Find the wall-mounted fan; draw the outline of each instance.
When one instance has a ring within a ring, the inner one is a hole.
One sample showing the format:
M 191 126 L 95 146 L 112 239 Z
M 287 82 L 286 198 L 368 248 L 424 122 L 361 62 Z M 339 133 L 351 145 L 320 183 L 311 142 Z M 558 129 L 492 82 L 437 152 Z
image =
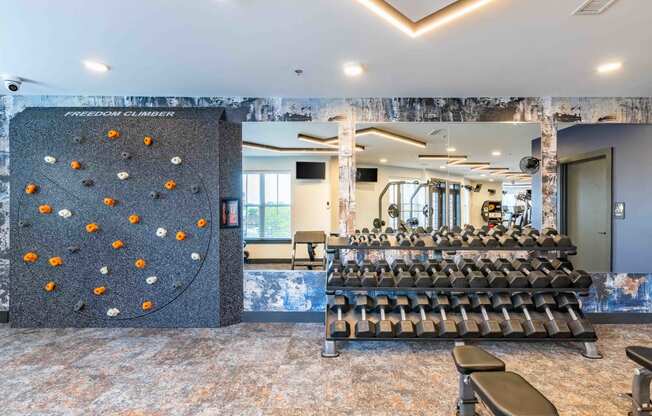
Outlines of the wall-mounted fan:
M 532 175 L 538 172 L 540 167 L 540 160 L 534 157 L 528 157 L 530 156 L 520 159 L 519 166 L 522 172 Z

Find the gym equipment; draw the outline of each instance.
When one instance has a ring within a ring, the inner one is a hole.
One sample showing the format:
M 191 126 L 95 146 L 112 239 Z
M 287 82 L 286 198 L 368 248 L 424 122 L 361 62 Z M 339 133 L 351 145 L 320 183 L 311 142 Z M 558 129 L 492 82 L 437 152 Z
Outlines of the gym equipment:
M 551 294 L 546 293 L 542 294 L 536 294 L 534 297 L 534 303 L 537 310 L 545 313 L 548 319 L 544 324 L 549 336 L 555 338 L 571 338 L 571 331 L 568 325 L 565 321 L 557 319 L 550 310 L 558 305 Z
M 386 234 L 382 233 L 384 234 L 380 234 L 379 239 L 381 247 L 382 246 L 387 247 L 391 246 L 391 244 Z
M 560 270 L 567 274 L 572 282 L 573 287 L 584 288 L 589 288 L 592 283 L 592 279 L 590 274 L 583 270 L 574 270 L 572 263 L 564 258 L 558 258 L 551 261 L 550 263 L 553 268 L 557 270 Z
M 592 339 L 595 338 L 596 334 L 591 324 L 587 319 L 583 319 L 578 316 L 575 310 L 576 306 L 580 310 L 580 305 L 578 300 L 574 294 L 563 293 L 556 296 L 557 305 L 560 310 L 565 311 L 570 315 L 571 319 L 568 323 L 568 325 L 574 337 L 579 338 L 588 338 Z
M 393 324 L 391 320 L 387 320 L 385 315 L 386 309 L 390 305 L 389 298 L 384 295 L 380 295 L 375 297 L 375 307 L 374 309 L 380 312 L 380 319 L 376 325 L 376 337 L 381 338 L 390 338 L 394 337 L 394 328 Z
M 390 204 L 388 208 L 388 214 L 390 218 L 398 218 L 400 215 L 400 209 L 398 205 L 393 203 L 394 204 Z
M 425 272 L 429 273 L 431 278 L 433 287 L 440 288 L 446 288 L 451 287 L 451 282 L 446 272 L 442 271 L 437 260 L 433 259 L 429 259 L 427 267 Z
M 378 287 L 392 287 L 396 284 L 393 276 L 391 272 L 391 269 L 389 265 L 386 260 L 379 260 L 376 264 L 376 271 L 378 275 Z
M 457 267 L 452 259 L 445 259 L 440 262 L 440 270 L 445 273 L 447 273 L 450 284 L 451 287 L 460 288 L 468 288 L 468 282 L 464 274 Z
M 479 399 L 493 416 L 512 416 L 525 415 L 548 416 L 560 416 L 552 403 L 521 376 L 512 372 L 505 372 L 505 363 L 477 346 L 455 346 L 452 354 L 459 376 L 459 395 L 457 403 L 458 416 L 476 416 L 475 407 Z
M 361 286 L 361 281 L 360 277 L 358 273 L 359 267 L 355 260 L 348 260 L 344 266 L 345 285 L 348 286 L 358 287 Z
M 396 240 L 399 246 L 403 247 L 407 247 L 411 246 L 412 242 L 411 244 L 410 238 L 409 240 L 404 233 L 397 233 L 396 236 Z
M 437 331 L 435 322 L 427 318 L 426 310 L 430 310 L 430 303 L 427 296 L 419 294 L 412 298 L 412 310 L 420 314 L 420 321 L 416 325 L 416 336 L 420 338 L 433 338 L 437 337 Z
M 425 242 L 420 238 L 418 234 L 414 233 L 413 232 L 410 236 L 410 242 L 416 247 L 423 247 L 425 246 Z
M 528 280 L 522 272 L 515 270 L 509 260 L 502 258 L 497 258 L 494 263 L 494 267 L 495 269 L 504 273 L 510 288 L 525 288 L 529 286 Z
M 402 338 L 412 338 L 416 336 L 414 325 L 412 321 L 407 319 L 405 311 L 405 308 L 409 308 L 410 306 L 409 298 L 404 295 L 399 295 L 394 298 L 394 310 L 400 311 L 400 318 L 399 322 L 395 326 L 395 333 L 397 337 Z
M 522 272 L 526 276 L 531 287 L 536 288 L 547 288 L 550 284 L 550 278 L 544 274 L 544 273 L 534 269 L 528 259 L 519 258 L 512 261 L 512 267 L 516 270 Z
M 441 318 L 437 325 L 439 337 L 446 338 L 454 338 L 458 336 L 457 322 L 448 319 L 446 313 L 450 308 L 450 303 L 448 297 L 443 294 L 436 294 L 432 299 L 432 305 L 434 309 L 440 312 Z
M 510 296 L 507 294 L 501 293 L 499 294 L 494 294 L 491 299 L 492 301 L 492 306 L 494 310 L 502 312 L 504 319 L 500 324 L 504 336 L 508 338 L 522 337 L 524 334 L 524 330 L 520 319 L 516 318 L 512 319 L 508 311 L 509 310 L 513 310 L 513 305 Z
M 413 261 L 412 265 L 410 266 L 409 271 L 414 278 L 414 283 L 416 287 L 432 287 L 433 283 L 432 279 L 429 273 L 426 271 L 427 267 L 423 264 L 417 261 Z
M 329 305 L 329 308 L 337 312 L 337 320 L 331 322 L 330 327 L 330 336 L 337 338 L 345 338 L 349 337 L 350 333 L 350 329 L 348 321 L 342 319 L 342 312 L 348 310 L 348 298 L 342 295 L 338 295 L 333 297 L 333 303 Z
M 494 248 L 499 247 L 499 243 L 497 239 L 495 237 L 487 235 L 482 237 L 481 236 L 482 244 L 486 247 Z
M 387 224 L 385 222 L 380 218 L 374 218 L 372 224 L 375 229 L 380 229 Z
M 628 346 L 626 349 L 626 354 L 629 359 L 642 367 L 635 370 L 632 385 L 631 400 L 632 398 L 632 407 L 630 415 L 635 416 L 652 416 L 652 403 L 650 400 L 650 386 L 652 379 L 652 348 L 637 346 Z
M 305 267 L 309 270 L 313 270 L 313 267 L 323 267 L 324 262 L 324 258 L 316 258 L 316 246 L 321 245 L 325 247 L 326 241 L 326 234 L 322 231 L 296 231 L 292 240 L 291 266 L 291 270 L 294 270 L 296 266 Z M 305 260 L 296 260 L 297 244 L 306 244 L 309 259 Z
M 534 269 L 542 272 L 548 276 L 550 280 L 550 286 L 554 288 L 566 288 L 571 287 L 571 281 L 569 276 L 565 273 L 561 271 L 555 270 L 546 257 L 539 257 L 532 260 L 531 264 Z
M 486 288 L 489 284 L 487 279 L 482 272 L 478 270 L 473 260 L 468 258 L 460 258 L 457 265 L 460 270 L 465 274 L 468 281 L 468 286 L 474 288 Z
M 374 287 L 378 285 L 377 273 L 372 262 L 369 260 L 364 260 L 361 266 L 360 271 L 360 285 L 364 287 Z
M 471 298 L 471 306 L 476 312 L 480 312 L 482 316 L 482 321 L 480 324 L 480 334 L 484 337 L 495 338 L 502 337 L 503 333 L 500 325 L 498 321 L 489 318 L 486 308 L 492 306 L 491 300 L 487 294 L 477 294 Z
M 373 309 L 373 303 L 370 297 L 366 295 L 358 295 L 355 299 L 355 309 L 361 314 L 361 318 L 355 324 L 355 336 L 358 338 L 366 338 L 375 337 L 376 331 L 375 325 L 372 321 L 368 320 L 366 316 L 366 312 Z
M 335 286 L 344 286 L 345 282 L 342 272 L 343 269 L 341 264 L 333 263 L 329 272 L 328 285 Z
M 493 265 L 490 259 L 484 258 L 479 258 L 476 262 L 476 267 L 482 272 L 486 275 L 487 280 L 490 287 L 495 288 L 505 288 L 509 286 L 509 283 L 504 273 L 493 269 Z
M 395 259 L 392 265 L 392 270 L 394 274 L 395 278 L 395 286 L 400 287 L 410 287 L 414 286 L 414 279 L 411 274 L 408 270 L 408 267 L 404 260 L 400 259 Z
M 470 307 L 471 303 L 469 297 L 466 295 L 459 295 L 452 297 L 451 304 L 452 309 L 460 313 L 462 317 L 462 321 L 458 323 L 458 332 L 461 337 L 472 338 L 480 336 L 480 330 L 476 321 L 468 318 L 466 311 L 466 307 Z
M 542 338 L 547 337 L 547 333 L 546 328 L 542 322 L 538 320 L 532 320 L 531 316 L 527 307 L 534 306 L 531 295 L 526 293 L 517 293 L 512 298 L 512 302 L 516 310 L 520 310 L 524 315 L 526 319 L 523 324 L 526 337 L 533 338 Z

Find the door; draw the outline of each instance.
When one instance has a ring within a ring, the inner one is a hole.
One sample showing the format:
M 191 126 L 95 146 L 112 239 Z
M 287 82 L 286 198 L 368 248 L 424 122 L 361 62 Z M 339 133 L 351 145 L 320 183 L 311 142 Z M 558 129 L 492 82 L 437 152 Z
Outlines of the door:
M 572 257 L 572 262 L 577 269 L 583 269 L 590 272 L 607 272 L 611 270 L 611 218 L 610 214 L 611 200 L 611 158 L 606 155 L 571 161 L 563 165 L 563 172 L 565 188 L 562 197 L 565 201 L 565 229 L 572 242 L 578 247 L 577 255 Z

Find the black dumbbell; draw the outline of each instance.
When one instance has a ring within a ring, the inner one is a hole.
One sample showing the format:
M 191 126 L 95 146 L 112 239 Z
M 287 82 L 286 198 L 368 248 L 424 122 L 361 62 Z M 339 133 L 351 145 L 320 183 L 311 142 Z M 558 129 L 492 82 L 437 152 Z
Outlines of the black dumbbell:
M 376 337 L 383 338 L 390 338 L 394 337 L 394 329 L 393 324 L 391 320 L 387 320 L 385 314 L 387 309 L 390 305 L 388 297 L 384 295 L 380 295 L 375 297 L 375 309 L 380 312 L 380 319 L 376 325 Z
M 386 234 L 380 234 L 379 238 L 380 244 L 381 246 L 386 247 L 391 246 L 391 244 Z
M 425 242 L 420 238 L 418 234 L 414 233 L 410 235 L 410 241 L 413 246 L 418 247 L 423 247 L 425 246 Z
M 395 287 L 395 280 L 392 273 L 389 265 L 386 260 L 378 260 L 376 264 L 376 270 L 378 277 L 378 287 Z
M 410 304 L 408 296 L 402 295 L 397 295 L 394 299 L 394 309 L 400 313 L 400 321 L 395 324 L 395 333 L 396 337 L 401 338 L 412 338 L 416 336 L 414 324 L 411 320 L 407 319 L 405 309 L 410 307 Z
M 512 263 L 512 267 L 516 270 L 522 272 L 526 276 L 531 287 L 536 288 L 544 288 L 550 286 L 550 278 L 543 273 L 533 268 L 529 260 L 524 258 L 516 258 Z
M 530 227 L 523 227 L 521 231 L 521 235 L 526 236 L 527 236 L 533 239 L 537 239 L 538 238 L 540 234 L 538 230 L 534 228 Z
M 367 248 L 369 245 L 369 240 L 367 236 L 367 235 L 360 234 L 357 238 L 358 240 L 358 246 L 361 248 Z
M 451 308 L 461 314 L 462 320 L 458 324 L 458 331 L 460 336 L 468 338 L 480 337 L 480 329 L 477 323 L 474 319 L 469 319 L 466 310 L 466 308 L 471 306 L 471 301 L 467 295 L 458 295 L 451 298 Z
M 426 311 L 430 311 L 430 303 L 428 297 L 425 295 L 420 294 L 412 298 L 412 310 L 420 314 L 421 319 L 416 325 L 416 336 L 420 338 L 433 338 L 437 337 L 437 331 L 435 322 L 427 318 Z
M 387 234 L 393 234 L 395 232 L 393 228 L 391 227 L 386 227 L 384 233 Z
M 464 274 L 458 269 L 456 265 L 452 259 L 444 259 L 439 263 L 440 270 L 448 275 L 449 282 L 451 287 L 460 288 L 468 288 L 468 282 Z
M 418 226 L 416 229 L 416 233 L 418 234 L 422 234 L 426 233 L 426 231 L 423 226 Z
M 528 307 L 534 307 L 531 295 L 526 293 L 519 293 L 512 296 L 512 302 L 515 309 L 523 313 L 526 318 L 523 324 L 526 337 L 535 338 L 543 338 L 547 337 L 547 332 L 544 323 L 538 320 L 532 320 Z
M 571 281 L 573 286 L 579 288 L 589 288 L 592 283 L 592 278 L 590 274 L 583 270 L 575 270 L 572 264 L 568 259 L 562 258 L 551 260 L 550 264 L 554 269 L 562 271 L 568 275 Z
M 429 274 L 432 282 L 432 286 L 438 288 L 444 288 L 451 287 L 451 283 L 447 273 L 442 271 L 438 261 L 434 259 L 429 259 L 426 270 Z
M 369 230 L 367 227 L 363 227 L 365 228 L 362 228 L 361 232 L 364 234 L 369 234 L 370 231 Z
M 554 288 L 566 288 L 571 287 L 571 281 L 569 276 L 565 273 L 559 270 L 555 270 L 549 261 L 544 257 L 540 257 L 532 260 L 531 264 L 534 269 L 543 272 L 550 280 L 550 286 Z
M 366 315 L 367 311 L 371 311 L 373 308 L 373 303 L 370 297 L 366 295 L 358 295 L 355 299 L 355 308 L 361 315 L 361 319 L 355 322 L 355 336 L 358 338 L 368 338 L 375 337 L 376 332 L 375 323 L 367 319 Z
M 556 229 L 549 227 L 544 227 L 546 228 L 542 228 L 540 232 L 540 235 L 544 235 L 552 237 L 556 235 L 558 235 L 558 231 Z
M 425 229 L 425 233 L 429 234 L 432 233 L 433 229 L 431 226 L 427 226 Z
M 414 261 L 410 267 L 409 271 L 412 275 L 414 279 L 414 283 L 416 287 L 432 287 L 433 283 L 430 275 L 427 271 L 427 266 L 422 263 L 418 261 Z
M 555 243 L 553 238 L 554 234 L 547 233 L 544 231 L 548 230 L 552 230 L 550 229 L 543 229 L 540 234 L 536 240 L 537 245 L 538 245 L 542 247 L 554 247 Z
M 433 239 L 435 243 L 438 247 L 443 247 L 447 248 L 450 247 L 450 241 L 447 236 L 446 236 L 439 234 L 433 234 Z
M 432 297 L 432 303 L 433 309 L 440 312 L 441 319 L 437 325 L 439 336 L 445 338 L 454 338 L 458 336 L 457 324 L 454 320 L 448 319 L 446 313 L 450 308 L 450 303 L 448 297 L 443 294 L 438 294 Z
M 558 319 L 552 313 L 551 308 L 556 308 L 557 304 L 553 296 L 547 292 L 543 294 L 536 294 L 534 297 L 534 303 L 537 310 L 545 313 L 548 319 L 544 324 L 549 336 L 555 338 L 571 338 L 571 331 L 566 321 Z
M 488 232 L 487 231 L 487 236 L 491 236 L 497 239 L 499 236 L 503 235 L 504 229 L 497 227 L 499 226 L 495 226 L 491 228 L 490 228 Z
M 568 247 L 572 246 L 572 243 L 569 237 L 565 235 L 559 234 L 557 234 L 553 236 L 553 240 L 555 244 L 559 247 Z
M 408 267 L 404 260 L 400 259 L 395 259 L 392 265 L 392 270 L 394 274 L 395 278 L 395 286 L 400 287 L 410 287 L 414 286 L 414 279 L 409 271 Z
M 467 278 L 469 287 L 476 288 L 486 288 L 489 284 L 487 279 L 482 271 L 478 270 L 473 260 L 468 258 L 464 258 L 460 257 L 457 264 L 459 270 L 463 272 Z
M 498 242 L 501 247 L 507 247 L 505 248 L 515 247 L 519 244 L 518 243 L 513 237 L 506 235 L 502 235 L 498 237 Z
M 570 315 L 571 319 L 568 323 L 568 325 L 574 337 L 579 338 L 595 338 L 596 334 L 591 324 L 588 320 L 579 317 L 574 308 L 580 308 L 579 302 L 574 294 L 563 293 L 557 295 L 556 299 L 559 310 L 566 311 Z
M 364 260 L 361 266 L 359 271 L 360 275 L 361 286 L 366 287 L 374 287 L 378 285 L 378 282 L 376 270 L 373 264 L 370 260 Z
M 347 310 L 349 306 L 347 297 L 342 295 L 338 295 L 333 297 L 333 302 L 329 305 L 330 309 L 337 312 L 337 319 L 331 322 L 330 327 L 330 336 L 337 338 L 345 338 L 349 337 L 350 333 L 350 329 L 348 321 L 342 319 L 342 313 Z
M 358 287 L 361 286 L 361 279 L 358 273 L 359 269 L 357 262 L 354 260 L 348 260 L 344 266 L 344 271 L 345 285 L 348 286 Z
M 344 286 L 345 282 L 342 272 L 343 269 L 341 264 L 337 263 L 333 263 L 329 271 L 328 284 L 330 286 Z
M 469 230 L 465 236 L 463 233 L 463 237 L 469 247 L 482 247 L 483 245 L 481 237 L 474 235 L 474 230 Z
M 376 235 L 375 233 L 370 233 L 368 236 L 368 243 L 370 247 L 378 247 L 381 245 L 380 241 Z
M 499 258 L 494 261 L 494 267 L 495 269 L 504 273 L 506 277 L 509 287 L 516 288 L 524 288 L 529 286 L 529 282 L 527 278 L 523 273 L 519 271 L 514 269 L 511 263 L 507 259 L 503 258 Z
M 349 237 L 349 245 L 357 247 L 359 244 L 358 237 L 354 235 L 353 235 Z
M 495 338 L 502 337 L 503 333 L 500 325 L 498 321 L 490 318 L 487 312 L 486 308 L 492 306 L 491 300 L 487 294 L 477 294 L 471 298 L 471 307 L 477 312 L 481 313 L 482 317 L 482 321 L 480 324 L 480 334 L 484 337 Z
M 488 236 L 481 237 L 482 242 L 483 246 L 491 248 L 494 248 L 499 246 L 499 242 L 498 241 L 495 237 L 487 235 Z
M 502 312 L 504 320 L 500 322 L 500 325 L 504 336 L 510 338 L 522 337 L 524 334 L 524 330 L 520 319 L 511 317 L 508 310 L 510 310 L 514 307 L 508 294 L 500 293 L 498 294 L 493 294 L 492 299 L 492 306 L 495 311 Z
M 508 280 L 503 272 L 494 270 L 493 268 L 493 264 L 490 259 L 486 258 L 479 258 L 476 262 L 476 267 L 486 275 L 487 280 L 490 287 L 497 288 L 505 288 L 509 286 Z
M 402 247 L 407 247 L 411 246 L 411 243 L 404 233 L 397 233 L 396 238 L 397 244 Z

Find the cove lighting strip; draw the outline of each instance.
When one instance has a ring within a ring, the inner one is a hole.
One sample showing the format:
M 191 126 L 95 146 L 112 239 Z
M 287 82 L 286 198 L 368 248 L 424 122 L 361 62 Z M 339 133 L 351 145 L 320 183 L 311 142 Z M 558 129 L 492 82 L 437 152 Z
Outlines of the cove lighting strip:
M 471 170 L 476 171 L 480 171 L 494 174 L 500 172 L 509 171 L 509 168 L 499 167 L 493 167 L 479 166 L 471 169 Z
M 456 160 L 458 161 L 453 161 L 448 163 L 449 166 L 460 167 L 464 167 L 473 168 L 477 170 L 479 168 L 486 168 L 490 167 L 490 163 L 488 162 L 468 162 L 461 160 Z
M 374 127 L 356 130 L 356 136 L 360 136 L 372 134 L 377 135 L 381 137 L 399 142 L 422 148 L 426 148 L 427 144 L 424 142 L 402 135 L 384 130 Z
M 277 153 L 295 153 L 312 154 L 337 154 L 339 150 L 335 149 L 305 148 L 289 148 L 279 147 L 257 143 L 245 141 L 242 142 L 242 147 L 254 150 L 260 150 L 272 152 Z
M 413 21 L 393 6 L 386 0 L 356 0 L 361 4 L 396 28 L 400 30 L 409 36 L 415 38 L 460 18 L 488 4 L 494 0 L 458 0 L 417 21 Z
M 321 145 L 333 148 L 339 148 L 338 144 L 339 142 L 337 138 L 333 138 L 323 139 L 315 136 L 299 133 L 297 135 L 297 139 L 303 141 Z M 364 151 L 365 147 L 361 145 L 356 145 L 356 151 Z
M 455 155 L 435 154 L 420 154 L 419 156 L 418 154 L 418 159 L 423 160 L 443 160 L 450 161 L 461 160 L 465 160 L 469 157 L 468 156 L 462 155 Z

